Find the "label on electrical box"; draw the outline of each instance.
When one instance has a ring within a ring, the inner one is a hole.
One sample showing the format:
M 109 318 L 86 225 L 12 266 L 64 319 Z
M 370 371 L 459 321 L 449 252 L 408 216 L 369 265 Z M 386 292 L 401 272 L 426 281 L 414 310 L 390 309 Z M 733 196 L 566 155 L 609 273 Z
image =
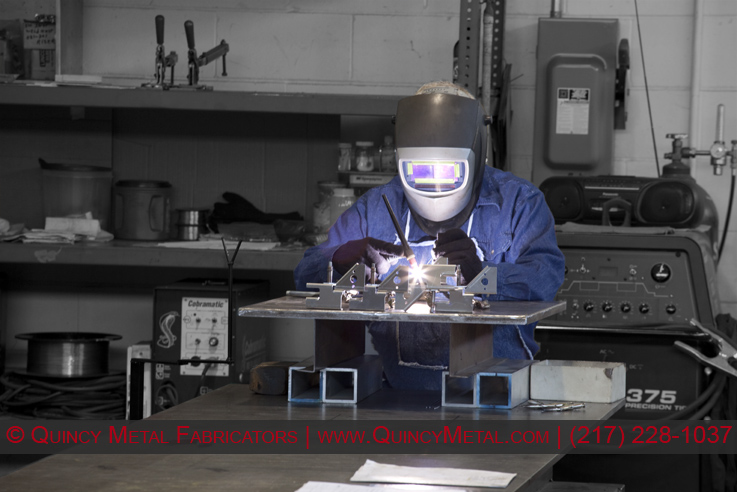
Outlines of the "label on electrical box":
M 591 90 L 587 88 L 557 88 L 557 97 L 556 134 L 564 134 L 587 135 L 589 132 L 589 114 Z
M 182 365 L 180 369 L 180 375 L 202 376 L 203 370 L 207 369 L 207 376 L 229 376 L 229 366 L 225 364 L 208 364 L 206 360 L 226 360 L 228 351 L 228 319 L 229 311 L 227 298 L 217 298 L 183 297 L 181 304 L 181 349 L 180 356 L 184 359 L 200 359 L 204 361 L 196 366 L 191 364 Z

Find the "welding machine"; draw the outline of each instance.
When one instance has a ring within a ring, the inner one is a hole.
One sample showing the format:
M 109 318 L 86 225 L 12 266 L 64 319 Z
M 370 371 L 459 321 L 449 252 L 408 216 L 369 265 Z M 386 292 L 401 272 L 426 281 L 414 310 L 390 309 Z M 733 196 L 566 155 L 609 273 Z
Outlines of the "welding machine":
M 706 343 L 689 321 L 693 318 L 712 328 L 719 308 L 716 284 L 714 245 L 707 227 L 696 230 L 644 227 L 609 227 L 569 223 L 555 227 L 558 244 L 566 259 L 565 278 L 556 298 L 567 302 L 566 311 L 543 321 L 537 327 L 535 335 L 541 349 L 536 359 L 584 360 L 622 362 L 627 366 L 625 406 L 613 418 L 645 420 L 668 418 L 689 407 L 706 389 L 710 382 L 709 374 L 699 362 L 674 346 L 674 341 L 684 341 L 696 347 Z M 555 465 L 553 478 L 558 481 L 598 481 L 625 484 L 628 491 L 673 490 L 698 490 L 701 470 L 698 456 L 569 455 Z
M 647 419 L 667 417 L 694 401 L 705 387 L 706 377 L 702 365 L 672 345 L 677 339 L 697 345 L 702 338 L 689 321 L 695 319 L 707 326 L 714 326 L 714 319 L 719 310 L 713 246 L 706 232 L 661 228 L 658 235 L 653 228 L 609 228 L 576 224 L 557 226 L 557 242 L 566 259 L 566 277 L 555 299 L 567 301 L 566 311 L 555 315 L 539 324 L 535 335 L 542 346 L 538 358 L 614 361 L 627 363 L 627 399 L 625 408 L 618 413 L 617 418 Z
M 229 289 L 226 281 L 195 279 L 189 279 L 155 288 L 152 357 L 154 361 L 152 369 L 152 413 L 156 413 L 210 391 L 231 383 L 248 383 L 251 368 L 265 361 L 267 356 L 266 319 L 237 317 L 237 308 L 267 300 L 270 284 L 266 281 L 234 281 L 233 286 L 233 303 L 229 302 Z M 231 364 L 217 364 L 210 361 L 224 361 L 231 355 Z M 203 360 L 199 362 L 179 364 L 178 360 Z M 231 336 L 228 329 L 231 315 L 233 324 Z

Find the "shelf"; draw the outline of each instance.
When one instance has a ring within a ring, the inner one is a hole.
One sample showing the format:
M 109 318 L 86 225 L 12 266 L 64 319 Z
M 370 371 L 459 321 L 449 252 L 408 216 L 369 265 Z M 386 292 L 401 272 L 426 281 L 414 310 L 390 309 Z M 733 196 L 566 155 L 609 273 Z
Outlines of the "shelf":
M 395 115 L 397 102 L 402 96 L 341 95 L 335 94 L 273 93 L 255 93 L 232 91 L 197 91 L 181 89 L 163 90 L 131 87 L 55 86 L 29 85 L 16 82 L 0 86 L 0 104 L 44 106 L 70 106 L 113 108 L 146 108 L 180 110 L 294 113 L 381 116 Z
M 216 269 L 227 268 L 223 250 L 200 250 L 158 247 L 147 243 L 115 240 L 109 243 L 92 243 L 68 245 L 58 244 L 42 244 L 0 243 L 0 264 L 72 265 L 85 266 L 134 267 L 205 269 Z M 303 257 L 304 249 L 257 251 L 240 249 L 234 265 L 235 270 L 271 270 L 292 271 Z

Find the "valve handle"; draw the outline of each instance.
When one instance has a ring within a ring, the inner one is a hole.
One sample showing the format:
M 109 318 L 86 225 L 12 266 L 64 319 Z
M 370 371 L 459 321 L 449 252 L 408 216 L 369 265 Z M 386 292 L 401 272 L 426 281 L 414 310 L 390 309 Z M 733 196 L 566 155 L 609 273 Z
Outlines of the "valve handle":
M 164 15 L 158 15 L 155 17 L 156 35 L 157 45 L 164 45 Z
M 184 24 L 185 32 L 188 46 L 189 50 L 195 50 L 194 32 L 194 28 L 192 20 L 187 20 Z

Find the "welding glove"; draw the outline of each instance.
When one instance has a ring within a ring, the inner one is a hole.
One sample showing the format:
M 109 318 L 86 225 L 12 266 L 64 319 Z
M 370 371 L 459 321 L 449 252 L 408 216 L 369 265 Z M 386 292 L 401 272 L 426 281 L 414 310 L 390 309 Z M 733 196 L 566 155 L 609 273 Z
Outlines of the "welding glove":
M 465 285 L 478 275 L 481 271 L 483 267 L 480 259 L 477 254 L 476 245 L 473 240 L 469 238 L 463 230 L 456 228 L 447 231 L 438 233 L 437 239 L 433 250 L 437 257 L 441 256 L 447 258 L 449 264 L 459 265 L 461 270 L 461 285 Z
M 208 219 L 208 224 L 213 231 L 218 231 L 217 224 L 221 223 L 244 222 L 253 222 L 261 224 L 272 224 L 276 219 L 293 220 L 302 220 L 302 216 L 298 212 L 284 213 L 280 214 L 272 213 L 265 213 L 258 209 L 249 201 L 243 197 L 233 192 L 226 192 L 222 195 L 227 203 L 214 203 L 213 210 Z
M 401 245 L 394 244 L 371 237 L 346 242 L 335 251 L 332 259 L 334 271 L 342 276 L 358 262 L 367 266 L 367 280 L 370 273 L 370 268 L 375 263 L 377 274 L 382 275 L 388 273 L 392 265 L 392 261 L 403 256 L 403 249 Z

